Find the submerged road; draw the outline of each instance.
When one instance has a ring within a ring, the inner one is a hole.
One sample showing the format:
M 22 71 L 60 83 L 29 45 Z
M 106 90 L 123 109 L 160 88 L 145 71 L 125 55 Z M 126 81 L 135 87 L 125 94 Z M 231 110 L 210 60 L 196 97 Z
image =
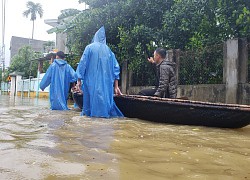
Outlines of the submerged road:
M 53 111 L 49 110 L 49 102 L 43 99 L 13 98 L 6 96 L 0 96 L 0 179 L 6 180 L 11 179 L 17 180 L 44 179 L 48 180 L 57 179 L 75 180 L 80 179 L 135 180 L 141 179 L 145 180 L 176 179 L 250 179 L 250 126 L 239 129 L 224 129 L 193 126 L 186 126 L 150 123 L 136 119 L 108 119 L 80 117 L 80 111 L 72 108 L 70 111 Z

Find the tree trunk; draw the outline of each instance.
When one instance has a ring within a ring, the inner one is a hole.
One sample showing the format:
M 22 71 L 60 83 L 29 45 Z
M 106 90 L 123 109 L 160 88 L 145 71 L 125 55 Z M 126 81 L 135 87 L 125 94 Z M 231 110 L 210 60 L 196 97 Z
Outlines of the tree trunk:
M 33 19 L 33 23 L 32 34 L 32 38 L 33 40 L 34 28 L 34 21 Z

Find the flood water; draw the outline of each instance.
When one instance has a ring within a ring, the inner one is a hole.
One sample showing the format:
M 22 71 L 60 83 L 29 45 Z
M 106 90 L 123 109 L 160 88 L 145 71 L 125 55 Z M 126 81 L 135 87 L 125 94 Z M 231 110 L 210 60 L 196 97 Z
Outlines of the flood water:
M 195 126 L 187 126 L 160 124 L 152 123 L 135 119 L 93 119 L 79 116 L 80 112 L 74 109 L 67 111 L 53 111 L 49 110 L 49 101 L 40 99 L 14 98 L 2 95 L 0 98 L 0 180 L 18 180 L 43 179 L 47 180 L 58 179 L 76 180 L 85 179 L 94 180 L 98 179 L 117 180 L 140 180 L 183 179 L 216 179 L 221 180 L 250 179 L 250 126 L 239 129 L 228 129 L 210 128 Z

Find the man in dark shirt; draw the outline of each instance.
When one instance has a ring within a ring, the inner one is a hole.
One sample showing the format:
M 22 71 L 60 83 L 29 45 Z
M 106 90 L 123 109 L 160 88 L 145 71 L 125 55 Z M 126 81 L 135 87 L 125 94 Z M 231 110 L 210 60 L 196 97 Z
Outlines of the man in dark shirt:
M 152 57 L 148 58 L 148 61 L 156 65 L 156 76 L 157 82 L 155 87 L 151 89 L 145 89 L 139 92 L 140 95 L 149 96 L 154 96 L 164 98 L 176 98 L 177 94 L 177 84 L 175 72 L 175 63 L 173 62 L 168 61 L 166 57 L 166 50 L 163 48 L 157 48 L 154 52 L 154 57 Z

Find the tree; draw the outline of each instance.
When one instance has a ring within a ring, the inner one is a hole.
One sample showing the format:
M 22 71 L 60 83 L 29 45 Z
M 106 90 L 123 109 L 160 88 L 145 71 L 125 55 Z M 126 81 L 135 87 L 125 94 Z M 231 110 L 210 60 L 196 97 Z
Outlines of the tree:
M 29 15 L 31 16 L 30 20 L 33 22 L 32 31 L 32 38 L 33 40 L 34 30 L 34 21 L 35 21 L 37 17 L 37 13 L 40 17 L 40 19 L 43 15 L 43 11 L 42 6 L 40 3 L 35 3 L 31 1 L 28 1 L 26 5 L 28 9 L 23 12 L 23 14 L 27 19 Z
M 13 71 L 20 72 L 24 72 L 24 76 L 28 78 L 30 76 L 36 77 L 37 74 L 38 62 L 36 59 L 40 58 L 42 55 L 42 53 L 35 53 L 34 50 L 32 50 L 31 46 L 24 46 L 20 48 L 17 55 L 16 55 L 12 58 L 11 63 L 9 68 L 9 72 L 15 72 Z
M 49 53 L 54 50 L 52 49 L 55 49 L 55 42 L 53 41 L 47 41 L 47 42 L 43 44 L 44 51 L 45 53 Z
M 0 83 L 3 82 L 7 82 L 7 79 L 9 75 L 9 71 L 10 70 L 6 69 L 5 68 L 4 75 L 2 73 L 2 69 L 0 69 L 1 76 L 0 77 Z
M 72 53 L 77 55 L 81 54 L 86 45 L 90 43 L 95 31 L 104 25 L 107 33 L 107 41 L 112 49 L 115 53 L 120 63 L 124 60 L 129 60 L 129 67 L 138 78 L 138 81 L 147 82 L 152 82 L 146 77 L 153 77 L 148 65 L 145 60 L 147 56 L 151 56 L 155 48 L 160 46 L 169 49 L 181 49 L 182 51 L 199 50 L 201 53 L 195 62 L 198 69 L 203 59 L 208 64 L 217 64 L 221 67 L 222 58 L 218 56 L 221 50 L 216 51 L 215 56 L 211 57 L 207 49 L 215 45 L 219 45 L 226 40 L 232 38 L 250 37 L 250 3 L 245 0 L 156 0 L 84 0 L 79 0 L 80 3 L 87 3 L 89 8 L 72 16 L 70 21 L 64 21 L 64 28 L 59 30 L 67 33 L 67 46 Z M 208 72 L 215 72 L 209 66 Z
M 3 78 L 2 75 L 2 69 L 0 69 L 0 83 L 1 83 L 3 79 L 1 78 Z

